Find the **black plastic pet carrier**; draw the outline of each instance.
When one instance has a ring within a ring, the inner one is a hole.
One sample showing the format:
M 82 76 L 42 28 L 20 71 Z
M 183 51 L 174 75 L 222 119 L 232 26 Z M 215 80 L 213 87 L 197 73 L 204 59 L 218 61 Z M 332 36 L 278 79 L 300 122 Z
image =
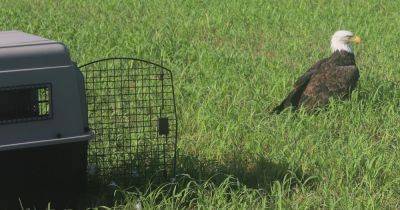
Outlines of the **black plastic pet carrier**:
M 87 193 L 87 181 L 105 186 L 111 182 L 130 184 L 140 183 L 145 179 L 169 177 L 175 175 L 177 132 L 177 121 L 172 76 L 171 71 L 157 64 L 142 60 L 130 58 L 112 58 L 97 61 L 78 67 L 71 61 L 67 48 L 61 43 L 17 31 L 0 32 L 0 164 L 2 168 L 0 175 L 0 209 L 17 209 L 21 207 L 43 209 L 50 203 L 52 208 L 60 209 L 65 208 L 79 209 L 80 204 Z
M 0 32 L 0 164 L 1 168 L 0 177 L 0 209 L 17 209 L 21 207 L 43 209 L 50 202 L 53 207 L 61 208 L 69 206 L 74 207 L 86 188 L 87 150 L 88 141 L 94 136 L 89 130 L 88 124 L 83 75 L 71 60 L 67 48 L 61 43 L 17 31 Z

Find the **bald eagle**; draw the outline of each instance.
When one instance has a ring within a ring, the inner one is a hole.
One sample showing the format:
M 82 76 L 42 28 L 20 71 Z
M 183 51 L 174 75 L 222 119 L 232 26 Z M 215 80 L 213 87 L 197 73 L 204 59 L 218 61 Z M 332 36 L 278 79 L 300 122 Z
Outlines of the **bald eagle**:
M 359 72 L 355 62 L 355 57 L 351 47 L 352 43 L 358 44 L 361 42 L 361 38 L 348 31 L 342 30 L 334 33 L 331 40 L 331 45 L 332 53 L 330 57 L 322 59 L 315 64 L 296 81 L 293 89 L 281 103 L 281 104 L 273 109 L 273 112 L 279 113 L 287 107 L 291 107 L 295 110 L 302 106 L 310 110 L 320 107 L 322 107 L 328 103 L 330 97 L 337 97 L 341 99 L 345 99 L 349 97 L 356 86 L 359 78 Z

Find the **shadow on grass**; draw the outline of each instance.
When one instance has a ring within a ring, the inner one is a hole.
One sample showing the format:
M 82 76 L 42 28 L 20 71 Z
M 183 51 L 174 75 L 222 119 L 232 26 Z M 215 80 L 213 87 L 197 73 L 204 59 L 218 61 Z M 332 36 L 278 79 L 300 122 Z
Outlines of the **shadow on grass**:
M 90 202 L 86 205 L 91 207 L 103 205 L 110 206 L 123 205 L 127 200 L 127 198 L 146 196 L 154 190 L 158 192 L 161 188 L 164 192 L 162 195 L 167 196 L 176 190 L 183 190 L 187 187 L 189 182 L 194 182 L 200 185 L 205 182 L 217 187 L 224 184 L 228 178 L 234 177 L 241 185 L 248 188 L 261 189 L 268 195 L 275 181 L 282 183 L 290 179 L 290 188 L 294 188 L 306 182 L 307 187 L 312 188 L 316 186 L 318 180 L 313 178 L 299 169 L 295 170 L 291 170 L 290 166 L 285 163 L 275 163 L 261 156 L 255 160 L 247 160 L 240 158 L 232 158 L 222 163 L 210 160 L 202 160 L 195 156 L 187 155 L 178 157 L 177 174 L 177 180 L 170 177 L 161 180 L 159 176 L 153 176 L 153 178 L 137 182 L 132 186 L 121 186 L 114 188 L 107 186 L 98 191 L 90 194 L 91 198 Z
M 233 176 L 238 179 L 238 181 L 250 188 L 263 189 L 269 191 L 275 181 L 282 182 L 286 179 L 293 178 L 292 185 L 295 185 L 306 180 L 311 178 L 311 175 L 306 174 L 300 169 L 292 170 L 287 163 L 276 163 L 260 156 L 257 160 L 244 160 L 240 158 L 234 158 L 227 160 L 223 164 L 213 161 L 200 160 L 199 158 L 192 156 L 181 156 L 179 159 L 179 164 L 178 173 L 184 173 L 197 180 L 206 180 L 212 177 L 212 181 L 217 185 L 221 183 L 229 176 Z M 310 186 L 314 186 L 315 180 L 307 183 Z
M 172 176 L 166 176 L 164 171 L 156 170 L 152 170 L 153 175 L 146 177 L 134 177 L 130 175 L 121 176 L 121 173 L 115 173 L 118 175 L 111 177 L 100 177 L 97 179 L 93 176 L 89 176 L 88 180 L 87 191 L 84 198 L 82 200 L 82 207 L 88 208 L 92 207 L 101 206 L 114 206 L 121 203 L 124 203 L 125 195 L 123 194 L 130 192 L 142 192 L 147 190 L 150 188 L 155 188 L 166 184 L 170 182 Z M 123 168 L 125 166 L 120 166 Z

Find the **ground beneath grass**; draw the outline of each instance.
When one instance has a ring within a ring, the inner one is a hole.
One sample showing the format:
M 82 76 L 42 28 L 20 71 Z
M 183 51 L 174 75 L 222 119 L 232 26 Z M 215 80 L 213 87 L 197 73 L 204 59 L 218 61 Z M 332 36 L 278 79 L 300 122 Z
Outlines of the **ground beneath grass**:
M 400 69 L 398 63 L 400 59 L 400 1 L 394 1 L 260 1 L 100 1 L 55 1 L 1 0 L 0 5 L 0 30 L 16 29 L 64 42 L 69 47 L 72 58 L 80 64 L 99 58 L 114 56 L 130 56 L 147 59 L 164 65 L 173 70 L 179 117 L 179 174 L 177 181 L 147 190 L 129 192 L 125 190 L 118 192 L 122 202 L 114 204 L 120 208 L 131 209 L 138 205 L 146 209 L 162 208 L 239 209 L 264 208 L 336 208 L 340 209 L 357 208 L 400 208 L 400 178 L 399 123 Z M 332 101 L 327 110 L 316 115 L 286 112 L 280 115 L 272 115 L 268 112 L 287 94 L 295 79 L 316 61 L 330 54 L 329 44 L 330 36 L 338 29 L 348 29 L 361 36 L 364 42 L 354 49 L 361 76 L 358 88 L 349 102 Z

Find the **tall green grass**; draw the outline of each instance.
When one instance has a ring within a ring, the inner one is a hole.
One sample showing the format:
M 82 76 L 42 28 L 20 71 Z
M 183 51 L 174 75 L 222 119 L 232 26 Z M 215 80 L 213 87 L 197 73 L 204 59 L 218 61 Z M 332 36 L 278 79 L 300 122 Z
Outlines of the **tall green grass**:
M 400 55 L 400 1 L 327 1 L 323 0 L 311 1 L 241 1 L 235 0 L 205 1 L 56 1 L 0 0 L 0 30 L 17 29 L 64 42 L 69 47 L 72 58 L 81 64 L 98 58 L 123 55 L 147 59 L 158 62 L 173 70 L 180 123 L 179 162 L 179 172 L 186 175 L 174 182 L 140 191 L 120 191 L 123 203 L 114 204 L 121 208 L 130 209 L 139 202 L 145 209 L 182 208 L 219 209 L 285 208 L 400 208 L 399 118 L 400 70 L 398 63 Z M 325 112 L 315 115 L 286 112 L 280 115 L 270 115 L 269 111 L 287 94 L 295 79 L 316 61 L 330 54 L 329 44 L 330 36 L 338 29 L 349 29 L 363 38 L 363 43 L 354 49 L 361 76 L 359 86 L 350 101 L 333 101 Z

